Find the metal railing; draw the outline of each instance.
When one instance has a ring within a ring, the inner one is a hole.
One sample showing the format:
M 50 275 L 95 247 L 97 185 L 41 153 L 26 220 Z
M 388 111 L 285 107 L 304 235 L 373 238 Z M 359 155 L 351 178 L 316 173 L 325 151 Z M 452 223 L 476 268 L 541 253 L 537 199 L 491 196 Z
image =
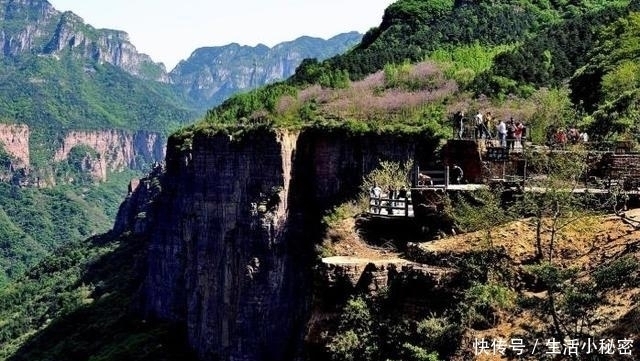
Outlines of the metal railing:
M 410 198 L 388 198 L 388 196 L 384 196 L 376 197 L 371 196 L 369 203 L 369 213 L 378 215 L 397 216 L 409 217 L 412 213 L 411 200 Z

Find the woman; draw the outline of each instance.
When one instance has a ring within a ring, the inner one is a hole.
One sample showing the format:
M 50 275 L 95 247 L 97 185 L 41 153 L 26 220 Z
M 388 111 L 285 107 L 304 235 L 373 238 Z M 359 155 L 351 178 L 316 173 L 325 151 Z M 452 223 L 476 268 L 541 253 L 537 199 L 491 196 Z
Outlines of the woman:
M 524 126 L 521 121 L 517 121 L 516 124 L 514 133 L 516 141 L 521 147 L 523 147 L 522 140 L 522 136 L 524 128 Z

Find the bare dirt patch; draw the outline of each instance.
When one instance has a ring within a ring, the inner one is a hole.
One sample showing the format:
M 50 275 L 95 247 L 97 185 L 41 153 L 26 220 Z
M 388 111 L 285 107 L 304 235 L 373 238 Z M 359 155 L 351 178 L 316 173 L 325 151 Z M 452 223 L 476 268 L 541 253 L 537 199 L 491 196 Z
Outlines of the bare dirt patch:
M 357 233 L 355 219 L 351 217 L 340 221 L 336 226 L 329 230 L 325 239 L 324 244 L 331 248 L 331 252 L 335 256 L 355 257 L 370 260 L 387 260 L 399 258 L 400 253 L 395 250 L 390 248 L 374 247 L 367 244 Z

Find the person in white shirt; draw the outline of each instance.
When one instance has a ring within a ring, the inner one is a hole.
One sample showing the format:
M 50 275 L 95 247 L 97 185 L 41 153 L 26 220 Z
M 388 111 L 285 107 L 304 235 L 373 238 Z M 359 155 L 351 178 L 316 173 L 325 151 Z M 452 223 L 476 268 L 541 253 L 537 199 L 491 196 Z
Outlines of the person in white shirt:
M 381 202 L 380 200 L 382 193 L 382 189 L 376 184 L 373 185 L 375 186 L 371 188 L 370 193 L 371 198 L 373 199 L 374 213 L 380 213 L 380 206 Z
M 475 121 L 476 133 L 475 131 L 476 137 L 476 139 L 480 139 L 483 137 L 484 133 L 484 122 L 483 115 L 480 111 L 474 116 Z
M 497 126 L 497 131 L 500 141 L 500 143 L 502 147 L 506 147 L 506 135 L 507 131 L 506 126 L 504 120 L 500 120 L 500 122 Z
M 586 131 L 580 134 L 580 138 L 582 142 L 587 143 L 589 141 L 589 137 Z

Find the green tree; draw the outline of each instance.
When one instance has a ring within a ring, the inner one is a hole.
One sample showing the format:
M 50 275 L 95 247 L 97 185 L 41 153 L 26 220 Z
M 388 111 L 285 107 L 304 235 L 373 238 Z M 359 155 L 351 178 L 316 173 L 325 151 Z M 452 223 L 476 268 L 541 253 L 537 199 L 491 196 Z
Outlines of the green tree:
M 575 226 L 588 219 L 593 213 L 588 205 L 591 198 L 588 194 L 575 192 L 581 185 L 587 170 L 586 152 L 577 147 L 570 152 L 560 153 L 544 153 L 533 150 L 526 150 L 525 156 L 527 160 L 527 174 L 529 179 L 526 184 L 525 191 L 513 206 L 513 211 L 526 216 L 530 216 L 537 232 L 535 234 L 536 258 L 541 259 L 546 255 L 548 262 L 553 262 L 555 255 L 556 242 L 563 231 L 570 226 Z
M 629 135 L 635 136 L 640 125 L 638 121 L 638 106 L 640 102 L 640 82 L 636 74 L 636 70 L 640 69 L 640 40 L 640 13 L 632 12 L 627 16 L 619 19 L 605 27 L 600 33 L 597 41 L 590 51 L 586 65 L 579 69 L 570 81 L 573 103 L 580 104 L 588 111 L 593 113 L 592 134 L 599 139 Z
M 367 304 L 363 298 L 353 298 L 348 301 L 343 310 L 337 332 L 331 339 L 327 345 L 327 348 L 333 360 L 340 361 L 363 361 L 375 359 L 378 353 L 378 347 L 377 336 L 374 327 L 374 320 Z
M 550 128 L 555 128 L 557 129 L 580 124 L 576 124 L 578 115 L 569 97 L 569 91 L 565 88 L 557 88 L 555 89 L 541 89 L 532 94 L 530 99 L 536 106 L 536 110 L 527 125 L 528 137 L 534 144 L 544 144 L 548 142 L 547 136 Z
M 500 197 L 501 188 L 493 191 L 487 190 L 476 191 L 469 198 L 460 197 L 454 200 L 455 206 L 450 207 L 449 212 L 454 220 L 458 229 L 464 232 L 481 231 L 485 233 L 485 241 L 487 246 L 493 248 L 493 232 L 500 225 L 505 223 L 513 218 L 509 211 L 503 207 Z

